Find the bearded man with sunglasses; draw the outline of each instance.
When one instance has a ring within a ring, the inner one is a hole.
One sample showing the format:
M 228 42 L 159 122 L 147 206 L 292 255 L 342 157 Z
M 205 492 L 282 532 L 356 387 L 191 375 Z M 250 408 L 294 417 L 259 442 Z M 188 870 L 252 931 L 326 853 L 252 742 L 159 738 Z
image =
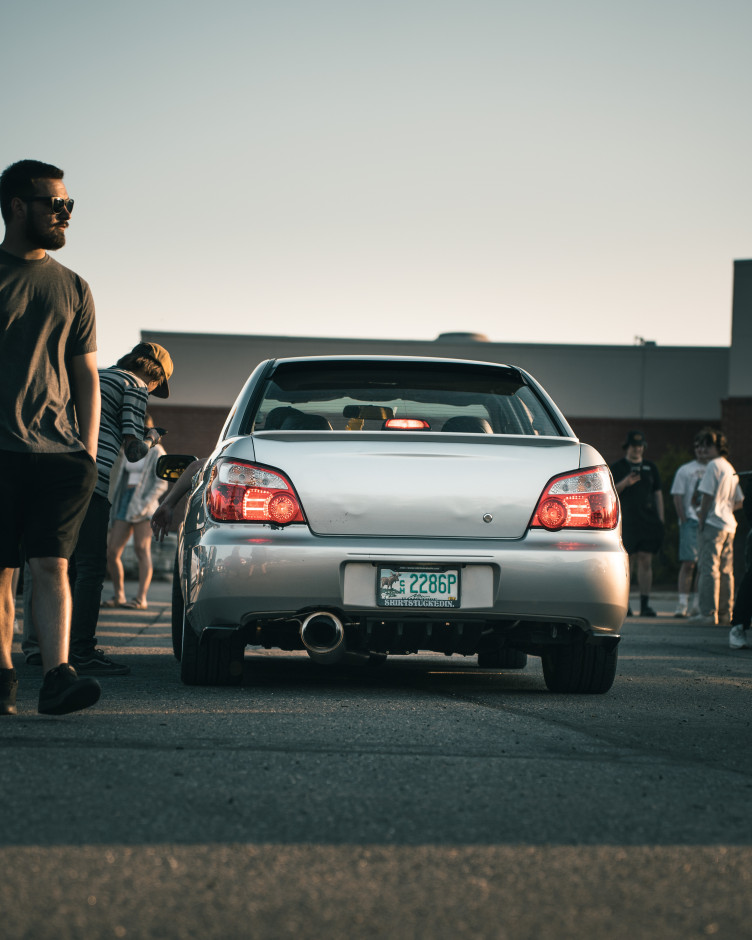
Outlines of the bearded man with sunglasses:
M 58 167 L 37 161 L 23 160 L 8 167 L 0 177 L 0 209 L 6 227 L 0 250 L 0 517 L 4 521 L 0 529 L 0 715 L 15 715 L 17 682 L 11 659 L 14 601 L 11 576 L 25 556 L 31 566 L 34 617 L 42 655 L 44 677 L 37 707 L 41 714 L 64 714 L 90 706 L 98 700 L 101 690 L 95 679 L 78 676 L 69 662 L 71 600 L 67 566 L 96 481 L 96 457 L 100 410 L 94 303 L 87 282 L 46 254 L 63 247 L 73 207 Z

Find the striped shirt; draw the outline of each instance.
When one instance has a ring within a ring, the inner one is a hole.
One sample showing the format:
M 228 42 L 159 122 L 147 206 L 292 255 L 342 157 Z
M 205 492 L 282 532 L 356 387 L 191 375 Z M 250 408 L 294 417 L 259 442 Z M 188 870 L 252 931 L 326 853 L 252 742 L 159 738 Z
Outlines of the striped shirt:
M 98 477 L 95 492 L 107 498 L 108 494 L 111 469 L 119 453 L 125 435 L 131 435 L 142 441 L 144 437 L 144 421 L 148 397 L 148 391 L 145 383 L 131 372 L 115 367 L 99 370 L 101 398 L 101 420 L 98 441 L 97 461 Z

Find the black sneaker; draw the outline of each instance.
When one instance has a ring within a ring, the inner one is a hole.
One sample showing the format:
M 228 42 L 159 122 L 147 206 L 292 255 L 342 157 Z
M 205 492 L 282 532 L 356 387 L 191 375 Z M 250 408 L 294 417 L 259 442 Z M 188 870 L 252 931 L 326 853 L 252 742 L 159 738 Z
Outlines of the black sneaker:
M 0 715 L 17 715 L 16 698 L 18 683 L 14 669 L 2 669 L 0 672 Z
M 641 606 L 640 615 L 642 617 L 656 617 L 657 615 L 656 611 L 648 605 Z
M 41 714 L 62 715 L 89 707 L 97 702 L 101 693 L 101 687 L 96 680 L 89 678 L 79 678 L 74 668 L 69 663 L 63 663 L 46 673 L 39 695 L 38 710 Z
M 107 657 L 102 650 L 97 648 L 83 655 L 71 654 L 70 661 L 79 675 L 94 676 L 121 676 L 128 675 L 131 671 L 129 666 L 114 661 Z
M 27 665 L 34 666 L 42 666 L 42 657 L 40 652 L 31 652 L 26 654 L 25 661 Z

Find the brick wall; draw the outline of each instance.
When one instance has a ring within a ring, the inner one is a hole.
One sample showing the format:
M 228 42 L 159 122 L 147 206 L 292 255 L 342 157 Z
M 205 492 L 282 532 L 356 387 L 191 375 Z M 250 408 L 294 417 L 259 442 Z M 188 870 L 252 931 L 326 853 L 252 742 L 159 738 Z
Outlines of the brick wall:
M 168 432 L 162 443 L 168 453 L 192 454 L 198 457 L 208 456 L 214 449 L 230 407 L 213 407 L 179 406 L 157 404 L 153 398 L 149 405 L 149 411 L 156 425 L 166 428 Z
M 730 398 L 722 401 L 722 428 L 729 442 L 730 460 L 737 470 L 752 470 L 752 398 Z
M 585 418 L 568 418 L 570 425 L 581 440 L 595 447 L 609 464 L 613 463 L 624 455 L 623 445 L 629 430 L 641 430 L 648 441 L 647 458 L 657 462 L 668 450 L 684 450 L 689 461 L 693 456 L 692 443 L 694 436 L 707 422 L 700 419 L 693 420 L 641 419 Z

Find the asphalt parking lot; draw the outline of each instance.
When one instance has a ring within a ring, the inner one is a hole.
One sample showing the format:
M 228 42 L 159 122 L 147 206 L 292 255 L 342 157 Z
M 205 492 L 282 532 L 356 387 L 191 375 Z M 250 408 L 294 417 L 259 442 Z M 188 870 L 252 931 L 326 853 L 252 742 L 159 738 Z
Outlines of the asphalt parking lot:
M 11 939 L 158 938 L 473 938 L 730 938 L 752 937 L 752 715 L 752 651 L 729 651 L 724 630 L 673 620 L 674 596 L 654 596 L 659 618 L 633 618 L 627 625 L 614 689 L 605 696 L 555 696 L 545 690 L 538 660 L 518 673 L 480 670 L 471 657 L 395 657 L 376 669 L 319 667 L 302 654 L 249 651 L 239 689 L 182 687 L 170 648 L 169 583 L 155 581 L 148 611 L 103 610 L 99 642 L 109 653 L 131 665 L 131 676 L 104 680 L 101 702 L 85 713 L 52 719 L 35 713 L 40 670 L 25 666 L 16 651 L 21 687 L 18 716 L 0 723 L 0 784 L 4 797 L 0 834 L 2 935 Z

